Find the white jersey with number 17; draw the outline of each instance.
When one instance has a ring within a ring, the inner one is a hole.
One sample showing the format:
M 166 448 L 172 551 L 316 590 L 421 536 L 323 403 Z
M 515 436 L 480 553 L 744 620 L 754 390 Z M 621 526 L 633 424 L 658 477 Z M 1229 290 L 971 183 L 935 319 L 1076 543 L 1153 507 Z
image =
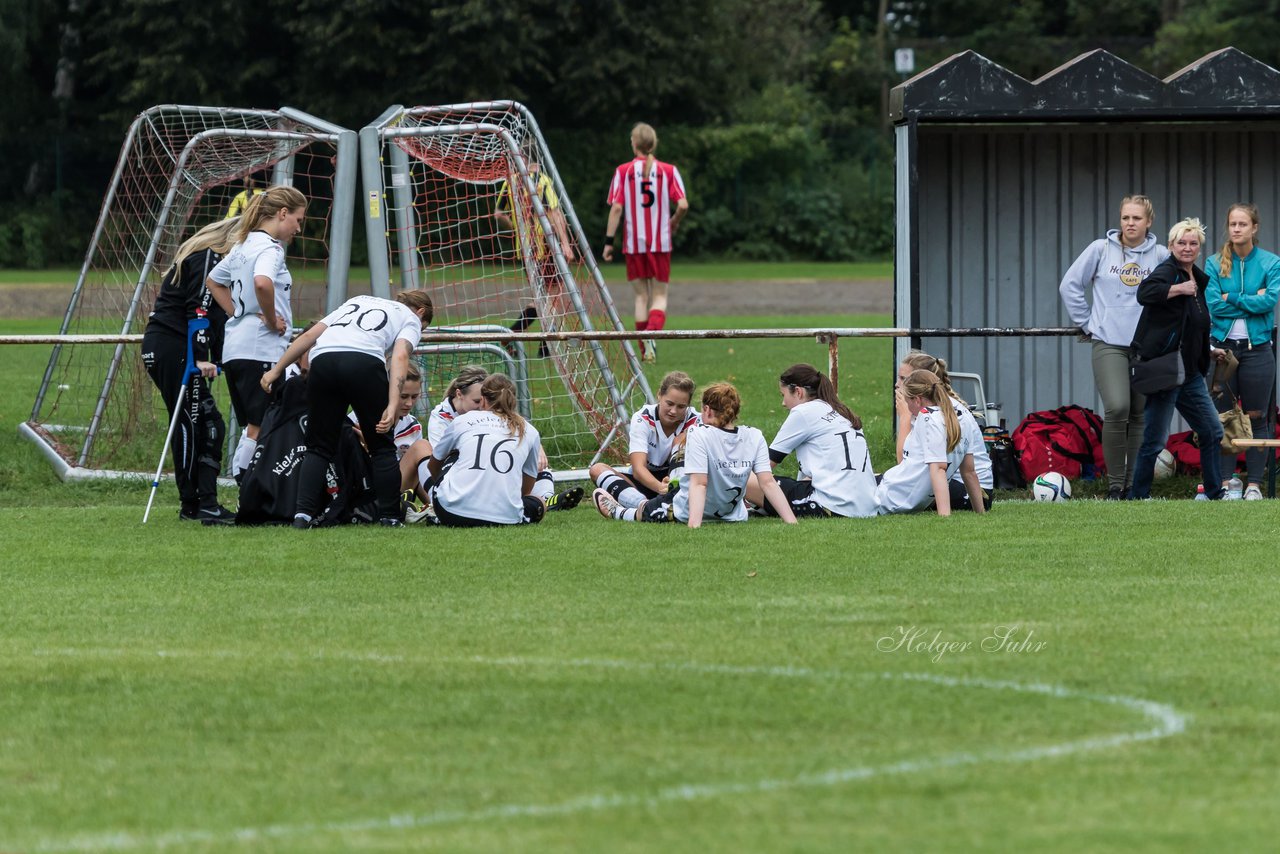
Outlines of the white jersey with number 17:
M 458 450 L 459 456 L 435 491 L 436 498 L 449 513 L 466 518 L 504 524 L 518 524 L 523 520 L 522 476 L 536 477 L 540 439 L 538 431 L 526 421 L 523 438 L 518 438 L 498 415 L 486 410 L 475 410 L 456 416 L 439 441 L 433 444 L 433 456 L 443 463 L 452 451 Z
M 794 450 L 799 466 L 798 479 L 813 481 L 812 499 L 832 513 L 846 517 L 867 517 L 876 515 L 876 483 L 864 434 L 823 400 L 809 400 L 793 407 L 770 446 L 771 456 L 777 461 Z
M 673 502 L 673 513 L 680 522 L 689 521 L 689 489 L 691 474 L 706 474 L 707 488 L 703 516 L 705 520 L 736 522 L 747 520 L 747 513 L 743 498 L 749 474 L 771 472 L 767 447 L 762 433 L 756 427 L 740 426 L 727 430 L 700 423 L 688 430 L 685 453 L 685 474 Z

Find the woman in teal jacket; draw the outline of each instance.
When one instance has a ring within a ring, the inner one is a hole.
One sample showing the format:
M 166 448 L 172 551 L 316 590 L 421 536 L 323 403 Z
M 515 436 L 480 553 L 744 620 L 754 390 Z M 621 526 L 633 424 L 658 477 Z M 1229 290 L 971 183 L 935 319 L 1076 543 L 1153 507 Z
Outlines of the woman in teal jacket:
M 1238 203 L 1229 207 L 1226 226 L 1228 237 L 1219 254 L 1204 265 L 1209 276 L 1206 298 L 1211 317 L 1212 346 L 1233 351 L 1239 361 L 1238 371 L 1229 383 L 1230 393 L 1215 400 L 1219 412 L 1231 409 L 1237 398 L 1250 419 L 1254 438 L 1270 438 L 1274 432 L 1270 413 L 1276 381 L 1273 336 L 1276 303 L 1280 296 L 1280 257 L 1256 246 L 1259 216 L 1254 204 Z M 1248 500 L 1260 499 L 1265 457 L 1264 449 L 1250 449 L 1246 455 L 1248 484 L 1243 497 Z M 1235 470 L 1233 454 L 1224 454 L 1222 474 L 1229 478 Z

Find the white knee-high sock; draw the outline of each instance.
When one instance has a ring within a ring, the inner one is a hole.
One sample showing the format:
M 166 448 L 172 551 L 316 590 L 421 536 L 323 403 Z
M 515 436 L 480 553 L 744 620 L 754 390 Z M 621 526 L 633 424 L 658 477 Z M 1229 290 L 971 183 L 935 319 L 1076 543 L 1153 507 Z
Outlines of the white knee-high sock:
M 249 438 L 246 430 L 241 436 L 233 457 L 232 470 L 233 476 L 238 475 L 246 469 L 251 461 L 257 446 L 256 440 Z
M 625 508 L 636 508 L 646 500 L 645 496 L 614 472 L 606 472 L 597 479 L 597 486 L 609 493 Z
M 546 502 L 555 493 L 555 485 L 550 471 L 545 470 L 539 473 L 531 490 L 530 494 Z

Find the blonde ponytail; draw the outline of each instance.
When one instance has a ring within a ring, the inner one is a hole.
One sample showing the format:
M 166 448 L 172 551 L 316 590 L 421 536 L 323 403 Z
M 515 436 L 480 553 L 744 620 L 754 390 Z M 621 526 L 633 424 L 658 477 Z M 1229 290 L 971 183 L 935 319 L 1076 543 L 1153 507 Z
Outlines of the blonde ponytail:
M 940 378 L 930 370 L 918 369 L 912 372 L 903 383 L 903 392 L 909 397 L 918 397 L 930 402 L 940 411 L 946 427 L 947 451 L 951 452 L 959 444 L 961 437 L 961 428 L 950 396 Z
M 656 132 L 652 126 L 642 122 L 635 125 L 631 133 L 631 140 L 633 148 L 637 153 L 645 156 L 646 162 L 644 173 L 645 178 L 651 178 L 655 168 L 656 158 L 654 154 L 658 143 L 658 138 Z
M 495 373 L 489 375 L 481 384 L 480 394 L 488 405 L 488 409 L 502 420 L 512 434 L 519 440 L 524 440 L 526 422 L 518 413 L 514 383 L 503 373 Z

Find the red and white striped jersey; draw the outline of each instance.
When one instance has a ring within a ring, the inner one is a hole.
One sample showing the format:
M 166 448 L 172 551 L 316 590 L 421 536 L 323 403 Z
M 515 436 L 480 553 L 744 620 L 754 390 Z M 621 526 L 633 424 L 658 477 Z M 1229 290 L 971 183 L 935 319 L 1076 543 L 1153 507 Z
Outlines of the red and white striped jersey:
M 674 165 L 655 160 L 651 172 L 646 175 L 646 158 L 638 157 L 630 162 L 620 165 L 615 171 L 607 199 L 608 205 L 623 204 L 625 236 L 622 250 L 624 254 L 670 252 L 672 243 L 670 225 L 672 203 L 687 197 L 679 171 Z

